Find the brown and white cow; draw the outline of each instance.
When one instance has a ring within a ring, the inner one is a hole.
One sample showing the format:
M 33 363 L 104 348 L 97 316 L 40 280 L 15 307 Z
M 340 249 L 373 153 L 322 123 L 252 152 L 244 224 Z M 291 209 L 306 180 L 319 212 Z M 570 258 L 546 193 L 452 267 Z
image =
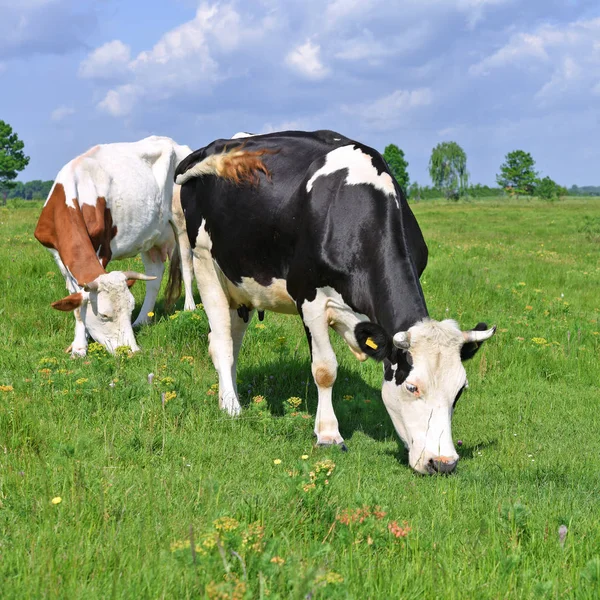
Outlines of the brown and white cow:
M 70 295 L 52 304 L 53 309 L 74 312 L 76 321 L 74 341 L 70 348 L 73 356 L 85 356 L 88 334 L 112 353 L 118 346 L 127 346 L 134 351 L 139 350 L 132 328 L 148 322 L 158 294 L 167 257 L 171 257 L 171 267 L 166 301 L 172 301 L 180 289 L 180 256 L 185 286 L 185 309 L 193 310 L 191 251 L 185 230 L 185 223 L 179 199 L 179 186 L 172 184 L 176 165 L 190 153 L 190 149 L 164 137 L 152 136 L 137 142 L 97 145 L 65 165 L 58 174 L 41 214 L 35 232 L 35 237 L 49 250 L 64 276 Z M 139 254 L 144 264 L 145 274 L 126 271 L 106 272 L 109 260 L 131 257 Z M 146 294 L 140 313 L 132 327 L 131 316 L 135 304 L 129 286 L 137 279 L 147 281 Z

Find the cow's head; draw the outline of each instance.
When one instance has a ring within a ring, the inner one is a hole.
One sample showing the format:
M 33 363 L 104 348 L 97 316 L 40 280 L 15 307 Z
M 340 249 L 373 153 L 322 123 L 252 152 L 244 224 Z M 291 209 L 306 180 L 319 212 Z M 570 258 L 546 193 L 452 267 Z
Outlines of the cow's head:
M 383 400 L 397 432 L 409 451 L 409 465 L 416 471 L 423 474 L 439 472 L 448 473 L 454 470 L 459 458 L 453 443 L 451 431 L 451 421 L 454 409 L 461 394 L 468 384 L 462 361 L 471 358 L 477 351 L 482 342 L 491 337 L 497 328 L 488 329 L 482 322 L 474 330 L 463 332 L 453 320 L 437 321 L 426 319 L 411 327 L 408 331 L 396 333 L 393 338 L 379 325 L 365 321 L 356 326 L 355 335 L 361 349 L 368 355 L 378 360 L 384 360 L 384 381 L 382 391 Z
M 52 304 L 53 308 L 64 311 L 80 310 L 80 317 L 86 329 L 93 339 L 104 346 L 111 354 L 120 346 L 127 346 L 133 351 L 138 351 L 139 347 L 136 342 L 131 322 L 132 312 L 135 305 L 135 301 L 129 289 L 135 280 L 151 280 L 156 278 L 139 273 L 128 271 L 115 271 L 99 275 L 90 283 L 84 285 L 81 291 L 72 294 Z

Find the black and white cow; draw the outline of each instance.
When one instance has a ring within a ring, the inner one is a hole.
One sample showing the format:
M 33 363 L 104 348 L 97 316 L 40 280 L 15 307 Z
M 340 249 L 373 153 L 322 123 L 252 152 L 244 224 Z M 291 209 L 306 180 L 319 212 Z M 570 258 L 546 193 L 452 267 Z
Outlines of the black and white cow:
M 219 377 L 219 403 L 232 416 L 240 412 L 236 383 L 236 362 L 249 317 L 254 309 L 301 315 L 312 354 L 312 372 L 319 392 L 315 426 L 318 444 L 343 444 L 332 402 L 332 388 L 337 374 L 337 361 L 329 340 L 328 326 L 342 336 L 359 361 L 371 357 L 384 363 L 383 399 L 397 432 L 409 450 L 409 465 L 419 473 L 452 472 L 458 460 L 450 432 L 453 409 L 468 380 L 461 361 L 472 356 L 480 344 L 496 332 L 483 324 L 465 333 L 451 319 L 440 322 L 429 319 L 419 277 L 426 265 L 428 252 L 420 230 L 402 192 L 378 151 L 330 131 L 311 132 L 285 132 L 255 136 L 240 140 L 218 140 L 190 154 L 176 168 L 176 182 L 182 185 L 181 200 L 194 257 L 194 270 L 210 326 L 209 351 Z

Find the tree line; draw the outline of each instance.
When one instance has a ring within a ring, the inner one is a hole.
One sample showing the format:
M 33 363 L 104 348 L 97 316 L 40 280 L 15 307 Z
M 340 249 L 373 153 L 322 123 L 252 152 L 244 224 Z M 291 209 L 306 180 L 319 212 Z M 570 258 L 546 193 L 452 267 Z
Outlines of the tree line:
M 503 194 L 518 196 L 530 196 L 535 195 L 549 200 L 568 195 L 588 196 L 600 195 L 600 186 L 588 186 L 580 187 L 573 185 L 569 190 L 558 184 L 548 176 L 542 178 L 535 168 L 535 162 L 530 153 L 520 150 L 515 150 L 507 154 L 496 177 L 497 187 L 470 183 L 470 175 L 467 169 L 467 155 L 457 142 L 440 142 L 432 151 L 428 169 L 433 186 L 421 186 L 416 182 L 410 183 L 408 172 L 408 162 L 403 151 L 396 144 L 390 144 L 385 148 L 383 156 L 396 180 L 407 196 L 414 200 L 434 198 L 442 195 L 449 199 L 458 199 L 465 196 L 480 198 L 496 196 Z M 53 181 L 34 180 L 25 183 L 16 181 L 17 174 L 27 166 L 30 159 L 24 153 L 24 144 L 13 131 L 9 124 L 0 119 L 0 195 L 5 205 L 7 198 L 22 198 L 27 200 L 46 199 L 52 187 Z
M 408 197 L 413 200 L 426 199 L 443 196 L 455 200 L 467 196 L 477 198 L 489 197 L 501 195 L 520 196 L 537 196 L 549 200 L 568 195 L 574 190 L 574 195 L 600 195 L 600 187 L 588 186 L 581 188 L 573 185 L 569 190 L 558 184 L 548 176 L 541 177 L 539 172 L 535 170 L 535 162 L 530 153 L 520 150 L 509 151 L 500 167 L 496 179 L 498 187 L 491 187 L 470 183 L 470 175 L 467 169 L 467 154 L 455 141 L 439 143 L 432 151 L 428 168 L 432 186 L 421 186 L 415 182 L 409 185 L 408 164 L 403 151 L 396 144 L 389 144 L 385 149 L 383 155 L 398 183 Z

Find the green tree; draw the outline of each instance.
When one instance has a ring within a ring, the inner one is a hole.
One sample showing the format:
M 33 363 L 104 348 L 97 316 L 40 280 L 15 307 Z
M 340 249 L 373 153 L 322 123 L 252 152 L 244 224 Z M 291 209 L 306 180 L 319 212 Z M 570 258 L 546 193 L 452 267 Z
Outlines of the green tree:
M 506 154 L 505 161 L 500 168 L 500 173 L 496 176 L 497 183 L 508 191 L 513 193 L 530 195 L 534 193 L 536 185 L 537 173 L 534 168 L 535 162 L 530 153 L 520 150 L 516 150 Z
M 23 152 L 24 144 L 13 131 L 11 126 L 0 119 L 0 191 L 3 195 L 3 204 L 6 205 L 7 191 L 15 186 L 14 180 L 17 176 L 17 173 L 25 168 L 29 162 L 29 158 Z
M 432 151 L 429 163 L 429 173 L 434 186 L 442 190 L 447 199 L 457 199 L 466 193 L 469 181 L 469 174 L 466 167 L 467 157 L 463 149 L 455 142 L 441 142 Z
M 559 195 L 559 186 L 549 177 L 547 176 L 542 179 L 538 179 L 536 182 L 536 187 L 535 192 L 537 196 L 543 199 L 550 200 L 555 200 Z
M 409 185 L 409 177 L 407 169 L 408 163 L 405 158 L 404 152 L 394 144 L 389 144 L 384 151 L 383 156 L 389 167 L 394 177 L 406 195 Z
M 421 188 L 417 182 L 414 182 L 409 186 L 408 191 L 408 197 L 412 200 L 416 202 L 418 202 L 421 198 Z

